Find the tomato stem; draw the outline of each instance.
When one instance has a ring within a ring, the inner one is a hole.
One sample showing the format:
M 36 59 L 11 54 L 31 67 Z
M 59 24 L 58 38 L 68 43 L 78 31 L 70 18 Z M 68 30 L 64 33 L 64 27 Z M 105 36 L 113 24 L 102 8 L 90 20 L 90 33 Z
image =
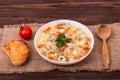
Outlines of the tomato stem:
M 21 30 L 25 29 L 21 26 L 20 29 Z

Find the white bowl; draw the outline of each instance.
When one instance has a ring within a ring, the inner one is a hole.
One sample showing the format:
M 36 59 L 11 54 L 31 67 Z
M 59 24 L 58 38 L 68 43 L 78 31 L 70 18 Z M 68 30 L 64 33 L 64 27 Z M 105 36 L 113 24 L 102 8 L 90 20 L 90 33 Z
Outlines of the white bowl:
M 77 63 L 81 61 L 87 57 L 91 52 L 93 48 L 94 44 L 94 38 L 92 32 L 84 25 L 78 22 L 71 20 L 54 20 L 56 21 L 52 21 L 48 23 L 47 23 L 39 28 L 35 35 L 34 40 L 34 44 L 35 48 L 40 56 L 45 60 L 51 63 L 59 65 L 69 65 Z M 79 28 L 80 28 L 86 33 L 90 36 L 91 40 L 91 47 L 88 53 L 84 56 L 77 60 L 69 62 L 63 62 L 51 60 L 46 57 L 40 53 L 40 52 L 37 47 L 36 42 L 38 36 L 40 32 L 41 31 L 45 28 L 51 25 L 60 24 L 61 23 L 70 23 L 74 25 Z

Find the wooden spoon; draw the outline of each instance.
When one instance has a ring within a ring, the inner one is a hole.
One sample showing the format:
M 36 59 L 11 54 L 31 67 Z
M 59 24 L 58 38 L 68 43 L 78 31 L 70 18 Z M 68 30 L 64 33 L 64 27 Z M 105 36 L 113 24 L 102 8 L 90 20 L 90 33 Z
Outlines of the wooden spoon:
M 111 34 L 111 30 L 109 26 L 105 25 L 101 25 L 98 29 L 97 33 L 99 37 L 103 40 L 102 53 L 103 69 L 104 68 L 105 69 L 109 69 L 110 67 L 109 68 L 110 62 L 109 58 L 108 47 L 106 41 L 110 36 Z

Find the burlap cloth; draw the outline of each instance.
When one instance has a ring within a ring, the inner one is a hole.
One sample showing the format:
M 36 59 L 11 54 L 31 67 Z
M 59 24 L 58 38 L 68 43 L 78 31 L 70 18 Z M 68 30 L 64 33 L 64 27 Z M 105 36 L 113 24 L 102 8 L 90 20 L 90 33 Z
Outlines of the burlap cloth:
M 64 71 L 68 71 L 73 72 L 84 70 L 93 71 L 103 71 L 102 60 L 101 54 L 102 42 L 97 36 L 96 32 L 99 25 L 92 25 L 87 27 L 93 32 L 93 34 L 95 39 L 95 43 L 94 48 L 91 54 L 84 60 L 76 64 L 68 66 L 61 66 L 52 64 L 47 62 L 41 58 L 34 48 L 33 41 L 35 32 L 40 28 L 42 24 L 32 23 L 34 24 L 27 24 L 28 25 L 32 28 L 33 32 L 33 36 L 32 39 L 28 40 L 24 40 L 27 43 L 30 49 L 30 54 L 29 58 L 25 64 L 19 67 L 17 67 L 11 64 L 11 62 L 7 55 L 6 55 L 2 49 L 2 45 L 9 42 L 9 41 L 14 39 L 15 40 L 23 40 L 23 39 L 20 38 L 18 32 L 21 25 L 25 25 L 26 24 L 11 25 L 5 25 L 3 29 L 1 27 L 0 30 L 0 35 L 2 35 L 1 45 L 0 52 L 0 73 L 18 73 L 35 72 L 45 72 L 56 69 Z M 110 63 L 111 61 L 110 68 L 109 72 L 110 71 L 120 70 L 120 23 L 116 23 L 112 24 L 108 24 L 110 27 L 111 25 L 112 34 L 110 38 L 108 40 L 108 45 L 110 57 Z

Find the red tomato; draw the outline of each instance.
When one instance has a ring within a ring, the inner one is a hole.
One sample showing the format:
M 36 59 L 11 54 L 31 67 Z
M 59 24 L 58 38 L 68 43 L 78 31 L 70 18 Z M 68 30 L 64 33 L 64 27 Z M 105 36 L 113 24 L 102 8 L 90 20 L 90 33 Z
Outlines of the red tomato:
M 22 28 L 21 26 L 19 33 L 20 37 L 22 37 L 23 39 L 27 39 L 26 40 L 31 38 L 32 34 L 32 29 L 28 26 L 23 26 Z

